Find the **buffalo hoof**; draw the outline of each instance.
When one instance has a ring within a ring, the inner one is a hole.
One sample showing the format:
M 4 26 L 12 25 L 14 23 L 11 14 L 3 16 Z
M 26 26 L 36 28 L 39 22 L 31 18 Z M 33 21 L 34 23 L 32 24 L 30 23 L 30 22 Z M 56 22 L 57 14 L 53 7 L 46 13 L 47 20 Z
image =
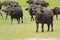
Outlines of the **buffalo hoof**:
M 46 31 L 49 32 L 49 30 Z
M 23 21 L 22 22 L 23 24 Z
M 37 29 L 36 32 L 38 32 Z
M 53 30 L 50 31 L 53 32 Z
M 40 31 L 43 32 L 45 31 Z

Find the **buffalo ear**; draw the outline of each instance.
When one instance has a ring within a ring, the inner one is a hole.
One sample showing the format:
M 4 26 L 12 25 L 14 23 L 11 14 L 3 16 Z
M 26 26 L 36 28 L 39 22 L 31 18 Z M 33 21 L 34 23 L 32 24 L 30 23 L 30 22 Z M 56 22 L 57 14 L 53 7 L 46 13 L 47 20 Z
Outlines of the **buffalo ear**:
M 5 13 L 7 13 L 9 11 L 7 10 L 1 10 Z
M 27 10 L 28 10 L 28 8 L 24 9 Z
M 2 11 L 4 11 L 3 9 Z
M 29 3 L 27 0 L 26 3 Z

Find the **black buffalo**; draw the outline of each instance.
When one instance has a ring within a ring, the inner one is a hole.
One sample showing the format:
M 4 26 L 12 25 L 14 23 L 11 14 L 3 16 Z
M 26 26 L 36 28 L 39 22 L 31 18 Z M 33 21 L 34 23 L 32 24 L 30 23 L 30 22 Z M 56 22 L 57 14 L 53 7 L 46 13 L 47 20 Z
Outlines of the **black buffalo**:
M 35 19 L 34 18 L 33 16 L 35 15 L 34 10 L 35 6 L 33 5 L 29 5 L 31 6 L 25 9 L 28 10 L 29 13 L 31 17 L 31 21 Z
M 11 6 L 12 4 L 17 5 L 19 5 L 19 3 L 15 1 L 4 1 L 3 0 L 2 5 L 4 5 L 4 7 Z
M 10 14 L 11 18 L 11 25 L 14 18 L 17 19 L 19 25 L 20 21 L 20 16 L 22 20 L 22 24 L 23 22 L 23 13 L 22 8 L 18 7 L 15 7 L 13 11 L 14 12 Z
M 2 7 L 2 3 L 0 1 L 0 14 L 2 17 L 3 19 L 3 16 L 1 12 Z
M 44 7 L 48 7 L 49 5 L 49 3 L 45 1 L 36 1 L 35 3 L 36 5 L 40 5 Z
M 20 21 L 20 16 L 22 20 L 22 24 L 23 22 L 23 13 L 22 8 L 18 7 L 13 7 L 15 8 L 9 7 L 3 11 L 6 13 L 6 20 L 8 15 L 11 17 L 11 25 L 13 21 L 13 19 L 17 19 L 19 25 Z
M 17 6 L 15 7 L 19 6 L 19 3 L 15 1 L 10 1 L 9 5 L 13 7 L 14 7 Z
M 13 8 L 9 7 L 5 8 L 7 9 L 2 10 L 5 14 L 6 12 L 6 21 L 9 14 L 10 17 L 11 9 Z
M 35 3 L 34 2 L 34 0 L 27 0 L 26 3 L 31 4 Z
M 2 3 L 0 1 L 0 11 L 2 8 Z
M 35 19 L 36 21 L 36 29 L 37 27 L 36 32 L 38 32 L 38 26 L 40 22 L 42 24 L 41 28 L 42 26 L 42 32 L 44 32 L 44 24 L 47 24 L 48 28 L 47 32 L 48 31 L 50 30 L 50 23 L 51 25 L 51 31 L 53 31 L 53 12 L 50 10 L 46 9 L 44 10 L 38 7 L 36 9 Z
M 9 1 L 4 1 L 3 0 L 2 5 L 5 7 L 9 6 Z
M 56 18 L 58 21 L 58 15 L 60 15 L 60 7 L 54 7 L 56 8 L 52 9 L 53 13 L 54 13 L 55 16 L 56 14 Z

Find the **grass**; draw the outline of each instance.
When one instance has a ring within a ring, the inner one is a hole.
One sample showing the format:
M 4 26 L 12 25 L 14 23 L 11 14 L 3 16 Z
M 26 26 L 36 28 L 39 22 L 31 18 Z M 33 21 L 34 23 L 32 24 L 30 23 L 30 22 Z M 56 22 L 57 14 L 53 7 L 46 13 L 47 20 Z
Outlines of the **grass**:
M 24 13 L 24 23 L 22 24 L 23 23 L 17 24 L 17 22 L 18 21 L 14 20 L 12 25 L 10 25 L 10 21 L 11 21 L 9 16 L 7 21 L 6 19 L 5 21 L 5 15 L 2 11 L 4 18 L 3 20 L 0 15 L 0 40 L 10 40 L 14 38 L 27 38 L 32 37 L 45 38 L 60 38 L 60 14 L 59 16 L 59 20 L 56 20 L 56 17 L 54 15 L 54 32 L 49 31 L 51 32 L 46 32 L 47 28 L 47 27 L 46 23 L 44 27 L 45 32 L 43 34 L 41 31 L 41 23 L 39 26 L 39 32 L 38 33 L 34 32 L 36 31 L 36 28 L 35 21 L 30 21 L 30 16 L 28 12 L 23 9 Z M 51 1 L 53 0 L 45 0 L 50 3 L 50 6 L 47 8 L 52 7 L 59 6 L 60 2 L 60 1 L 56 0 Z M 27 1 L 23 0 L 14 0 L 16 1 L 20 2 L 18 3 L 23 7 L 25 7 L 30 6 L 26 3 L 25 2 Z

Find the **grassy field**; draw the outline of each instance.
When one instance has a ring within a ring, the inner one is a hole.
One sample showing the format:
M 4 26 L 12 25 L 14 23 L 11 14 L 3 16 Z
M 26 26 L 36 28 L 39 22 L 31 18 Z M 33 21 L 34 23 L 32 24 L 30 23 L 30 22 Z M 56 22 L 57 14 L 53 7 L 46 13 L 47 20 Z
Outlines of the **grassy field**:
M 47 30 L 47 25 L 45 24 L 44 28 L 45 32 L 43 34 L 41 31 L 41 23 L 39 26 L 39 32 L 38 33 L 34 32 L 36 31 L 36 28 L 35 21 L 30 21 L 30 16 L 28 12 L 26 11 L 24 10 L 26 9 L 23 9 L 24 13 L 24 23 L 22 24 L 23 23 L 17 24 L 17 22 L 18 21 L 14 20 L 12 25 L 10 25 L 10 21 L 11 21 L 9 16 L 7 21 L 6 19 L 5 21 L 5 15 L 2 11 L 4 19 L 3 20 L 0 15 L 0 19 L 0 40 L 10 40 L 14 38 L 36 38 L 34 37 L 41 38 L 60 38 L 60 17 L 59 15 L 59 20 L 56 20 L 56 17 L 54 15 L 54 31 L 53 32 L 49 31 L 51 32 L 46 32 Z M 52 8 L 56 6 L 60 6 L 60 0 L 45 0 L 50 3 L 50 6 L 47 8 Z M 14 0 L 16 1 L 20 2 L 18 3 L 23 7 L 25 7 L 30 6 L 24 2 L 26 2 L 26 0 L 25 0 Z M 2 2 L 3 2 L 3 1 L 2 0 Z

